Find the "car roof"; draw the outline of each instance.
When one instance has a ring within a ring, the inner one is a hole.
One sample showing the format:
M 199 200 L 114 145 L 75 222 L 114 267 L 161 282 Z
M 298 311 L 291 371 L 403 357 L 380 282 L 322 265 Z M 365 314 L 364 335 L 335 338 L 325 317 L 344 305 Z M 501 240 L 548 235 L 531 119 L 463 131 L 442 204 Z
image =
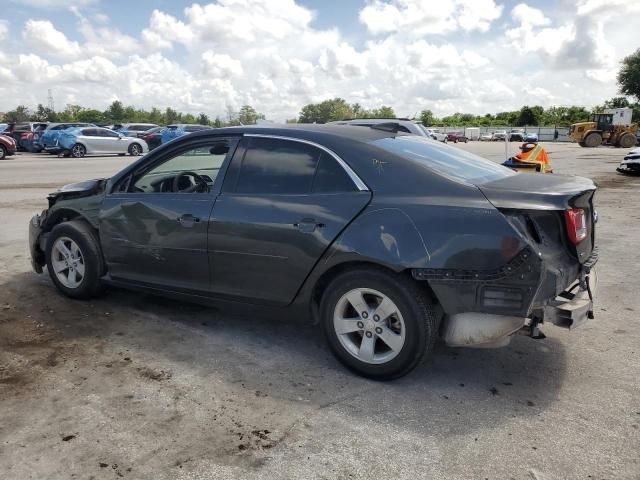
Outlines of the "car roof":
M 326 139 L 332 137 L 336 139 L 346 139 L 363 142 L 399 135 L 409 135 L 403 132 L 397 133 L 391 131 L 374 128 L 344 128 L 343 125 L 332 123 L 327 124 L 283 124 L 257 125 L 226 127 L 195 132 L 190 135 L 194 136 L 227 135 L 260 134 L 291 137 L 293 138 L 308 139 L 316 138 L 318 140 Z

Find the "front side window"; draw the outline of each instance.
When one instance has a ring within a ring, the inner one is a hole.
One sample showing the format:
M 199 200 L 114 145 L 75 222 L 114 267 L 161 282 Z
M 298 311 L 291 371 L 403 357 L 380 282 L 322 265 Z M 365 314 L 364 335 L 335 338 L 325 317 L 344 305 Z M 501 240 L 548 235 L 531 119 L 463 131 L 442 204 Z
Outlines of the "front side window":
M 206 193 L 212 188 L 225 159 L 231 150 L 231 140 L 223 139 L 199 147 L 190 149 L 168 159 L 162 163 L 154 167 L 135 180 L 129 191 L 141 193 Z

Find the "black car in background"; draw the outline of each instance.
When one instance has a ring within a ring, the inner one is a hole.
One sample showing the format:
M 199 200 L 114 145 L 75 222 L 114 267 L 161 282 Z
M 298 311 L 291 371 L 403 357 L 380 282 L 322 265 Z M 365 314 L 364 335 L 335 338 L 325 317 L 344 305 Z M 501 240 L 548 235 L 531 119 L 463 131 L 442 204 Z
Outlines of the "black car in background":
M 539 325 L 544 321 L 571 328 L 591 317 L 595 275 L 593 181 L 578 177 L 520 173 L 428 138 L 394 132 L 386 128 L 315 125 L 225 128 L 192 133 L 163 145 L 112 177 L 67 185 L 49 196 L 49 208 L 30 221 L 30 245 L 34 269 L 41 273 L 45 265 L 53 282 L 65 296 L 89 299 L 110 284 L 201 302 L 230 301 L 296 310 L 298 318 L 320 322 L 333 352 L 346 366 L 363 375 L 383 380 L 407 374 L 431 350 L 437 337 L 454 346 L 503 346 L 518 332 L 540 338 Z
M 158 126 L 150 129 L 140 134 L 140 138 L 142 138 L 146 142 L 148 146 L 150 151 L 161 145 L 162 141 L 161 134 L 162 130 L 167 127 L 162 127 Z

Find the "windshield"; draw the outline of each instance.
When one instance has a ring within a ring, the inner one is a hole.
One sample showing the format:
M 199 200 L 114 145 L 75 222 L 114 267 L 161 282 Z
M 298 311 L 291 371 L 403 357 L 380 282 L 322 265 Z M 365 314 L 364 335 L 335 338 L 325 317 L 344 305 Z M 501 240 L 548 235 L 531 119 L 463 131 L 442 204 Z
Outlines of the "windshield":
M 415 136 L 397 136 L 372 141 L 371 144 L 423 166 L 437 173 L 457 181 L 462 181 L 474 184 L 483 183 L 517 174 L 510 169 L 456 147 L 451 147 L 438 142 L 430 141 L 423 137 Z

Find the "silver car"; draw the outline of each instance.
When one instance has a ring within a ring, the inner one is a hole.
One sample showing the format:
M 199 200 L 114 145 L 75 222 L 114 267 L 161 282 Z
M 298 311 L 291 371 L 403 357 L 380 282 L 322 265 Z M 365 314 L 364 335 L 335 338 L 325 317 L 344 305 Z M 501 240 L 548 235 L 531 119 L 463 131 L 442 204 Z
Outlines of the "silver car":
M 59 139 L 59 143 L 62 148 L 67 154 L 77 158 L 83 157 L 87 154 L 116 154 L 123 155 L 128 154 L 137 156 L 148 152 L 148 145 L 143 139 L 125 136 L 106 128 L 96 127 L 85 127 L 65 130 Z

